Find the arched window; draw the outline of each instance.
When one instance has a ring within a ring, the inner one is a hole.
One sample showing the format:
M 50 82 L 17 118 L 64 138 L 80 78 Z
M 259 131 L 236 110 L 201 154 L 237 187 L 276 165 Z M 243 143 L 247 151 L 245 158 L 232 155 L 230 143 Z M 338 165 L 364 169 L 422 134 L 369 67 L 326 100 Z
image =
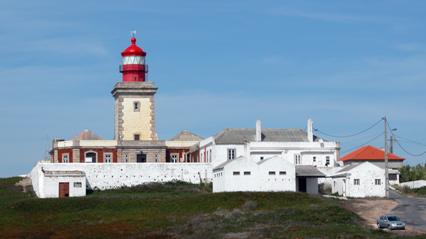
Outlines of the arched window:
M 97 153 L 92 151 L 88 151 L 90 152 L 86 152 L 85 155 L 85 162 L 88 163 L 96 163 L 97 161 Z

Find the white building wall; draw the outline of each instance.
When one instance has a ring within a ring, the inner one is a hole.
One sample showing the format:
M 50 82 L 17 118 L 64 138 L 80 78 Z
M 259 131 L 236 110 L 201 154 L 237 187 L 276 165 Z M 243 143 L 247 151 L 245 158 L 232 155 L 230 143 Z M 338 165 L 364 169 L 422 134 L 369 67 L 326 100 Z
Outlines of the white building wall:
M 230 162 L 224 166 L 223 170 L 215 170 L 213 181 L 213 192 L 253 191 L 296 191 L 295 172 L 295 166 L 289 162 L 280 157 L 276 157 L 267 160 L 261 163 L 256 163 L 256 160 L 251 158 L 239 158 Z M 276 173 L 273 175 L 269 174 L 270 171 Z M 238 172 L 239 174 L 235 176 L 234 172 Z M 250 176 L 246 173 L 244 172 L 250 172 Z M 285 174 L 280 174 L 280 172 L 285 172 Z
M 236 159 L 226 165 L 223 171 L 224 181 L 224 191 L 230 192 L 237 191 L 258 191 L 258 186 L 260 182 L 259 173 L 257 169 L 257 165 L 254 161 L 250 160 L 240 159 Z M 244 175 L 244 172 L 250 172 L 250 175 Z M 234 172 L 239 172 L 239 175 L 234 175 Z
M 210 147 L 214 147 L 213 151 L 212 160 L 212 166 L 214 167 L 218 165 L 227 161 L 228 159 L 228 149 L 234 148 L 235 150 L 236 148 L 236 158 L 240 157 L 241 156 L 245 156 L 246 153 L 244 149 L 245 149 L 245 146 L 243 145 L 215 145 Z
M 260 173 L 259 178 L 263 180 L 257 183 L 259 187 L 259 191 L 296 191 L 296 178 L 295 165 L 289 162 L 281 157 L 273 157 L 275 158 L 267 159 L 266 161 L 259 164 L 258 167 Z M 275 172 L 275 175 L 270 175 L 269 172 Z M 283 176 L 280 172 L 286 172 Z
M 84 176 L 80 177 L 65 177 L 61 176 L 49 177 L 44 176 L 43 179 L 44 180 L 43 185 L 44 187 L 43 191 L 42 198 L 58 198 L 59 196 L 59 183 L 66 182 L 64 183 L 69 183 L 69 197 L 81 197 L 86 195 L 86 180 Z M 76 183 L 81 183 L 81 187 L 77 187 L 73 184 Z
M 333 178 L 332 187 L 332 194 L 337 194 L 342 196 L 346 196 L 346 177 L 340 177 L 336 178 Z
M 210 164 L 196 163 L 119 163 L 109 164 L 95 163 L 91 164 L 81 163 L 66 164 L 60 163 L 38 163 L 32 171 L 31 177 L 34 189 L 38 197 L 43 197 L 43 191 L 51 191 L 44 188 L 51 184 L 45 181 L 46 177 L 41 177 L 41 168 L 47 171 L 71 171 L 75 170 L 82 171 L 86 174 L 87 187 L 91 189 L 100 189 L 100 190 L 116 188 L 125 186 L 127 187 L 134 186 L 146 183 L 157 182 L 166 182 L 178 180 L 191 183 L 210 182 L 212 179 L 212 168 Z
M 346 172 L 345 177 L 340 177 L 334 178 L 332 193 L 338 192 L 340 196 L 341 195 L 348 197 L 360 198 L 369 197 L 385 197 L 385 170 L 373 164 L 366 162 Z M 380 185 L 375 185 L 375 179 L 380 179 Z M 359 185 L 355 185 L 355 179 L 359 179 Z
M 31 180 L 33 188 L 33 189 L 37 197 L 41 198 L 43 197 L 42 193 L 43 191 L 43 183 L 42 181 L 43 177 L 41 177 L 42 171 L 41 173 L 41 168 L 39 167 L 39 163 L 31 170 L 30 175 Z

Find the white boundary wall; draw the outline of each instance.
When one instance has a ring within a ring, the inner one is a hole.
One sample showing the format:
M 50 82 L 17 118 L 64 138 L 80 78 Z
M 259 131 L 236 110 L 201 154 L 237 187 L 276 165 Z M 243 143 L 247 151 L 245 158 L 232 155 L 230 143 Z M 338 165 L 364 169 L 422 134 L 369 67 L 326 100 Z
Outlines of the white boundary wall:
M 71 171 L 75 170 L 82 171 L 86 174 L 87 187 L 91 189 L 100 189 L 100 190 L 116 188 L 124 186 L 128 187 L 153 182 L 167 182 L 179 180 L 191 183 L 212 182 L 212 169 L 211 164 L 205 163 L 113 163 L 109 164 L 103 163 L 39 163 L 31 170 L 31 177 L 35 193 L 39 196 L 43 188 L 47 186 L 44 175 L 41 171 L 41 169 L 48 171 Z
M 414 181 L 407 181 L 409 182 L 400 183 L 400 186 L 404 187 L 408 187 L 412 189 L 418 189 L 416 188 L 426 187 L 426 180 L 418 180 Z

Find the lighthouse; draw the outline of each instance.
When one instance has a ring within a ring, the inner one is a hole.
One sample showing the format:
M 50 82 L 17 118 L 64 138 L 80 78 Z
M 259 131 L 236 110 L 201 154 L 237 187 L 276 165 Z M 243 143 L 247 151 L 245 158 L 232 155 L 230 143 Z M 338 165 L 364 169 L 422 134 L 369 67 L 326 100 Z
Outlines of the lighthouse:
M 155 106 L 154 97 L 158 88 L 150 81 L 146 81 L 147 67 L 145 63 L 146 53 L 142 48 L 137 45 L 137 40 L 133 35 L 130 40 L 130 45 L 121 53 L 122 61 L 119 68 L 123 79 L 116 84 L 111 92 L 115 100 L 115 138 L 118 142 L 129 141 L 148 141 L 159 140 L 155 128 Z

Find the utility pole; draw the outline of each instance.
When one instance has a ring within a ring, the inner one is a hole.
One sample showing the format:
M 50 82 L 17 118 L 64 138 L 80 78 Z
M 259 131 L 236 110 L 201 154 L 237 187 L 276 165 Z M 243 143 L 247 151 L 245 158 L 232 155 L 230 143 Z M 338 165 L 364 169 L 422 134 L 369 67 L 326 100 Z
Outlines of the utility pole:
M 389 198 L 389 191 L 388 168 L 388 152 L 387 127 L 387 120 L 386 115 L 384 118 L 383 116 L 384 124 L 384 151 L 385 169 L 385 186 L 386 198 Z

